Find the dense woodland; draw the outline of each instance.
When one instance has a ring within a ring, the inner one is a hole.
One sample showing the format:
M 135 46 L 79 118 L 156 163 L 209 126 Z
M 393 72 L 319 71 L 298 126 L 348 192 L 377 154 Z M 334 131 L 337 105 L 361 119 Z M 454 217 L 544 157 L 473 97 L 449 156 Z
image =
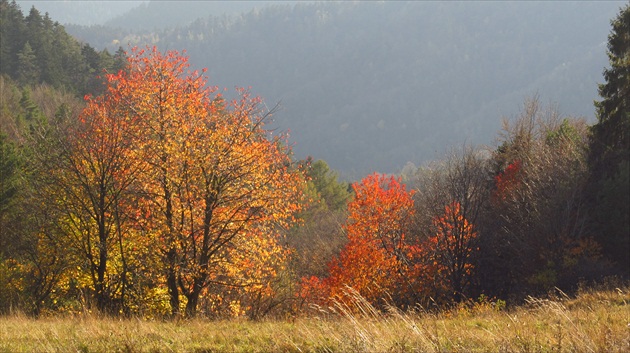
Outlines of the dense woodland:
M 100 52 L 71 38 L 62 26 L 33 8 L 25 17 L 15 2 L 1 0 L 0 137 L 0 312 L 20 311 L 33 315 L 92 311 L 107 314 L 150 318 L 204 315 L 213 318 L 240 316 L 255 317 L 296 315 L 330 303 L 360 295 L 379 309 L 391 304 L 403 309 L 419 306 L 436 309 L 467 300 L 501 300 L 511 304 L 558 287 L 567 293 L 594 282 L 628 280 L 630 273 L 630 106 L 630 6 L 625 6 L 611 22 L 604 82 L 598 88 L 597 123 L 590 125 L 583 119 L 563 115 L 536 96 L 525 100 L 517 117 L 505 121 L 495 148 L 464 145 L 425 167 L 405 167 L 400 175 L 369 174 L 354 183 L 343 183 L 324 160 L 296 159 L 286 135 L 268 125 L 275 111 L 242 88 L 225 97 L 222 90 L 209 85 L 205 70 L 194 71 L 184 53 L 149 47 Z

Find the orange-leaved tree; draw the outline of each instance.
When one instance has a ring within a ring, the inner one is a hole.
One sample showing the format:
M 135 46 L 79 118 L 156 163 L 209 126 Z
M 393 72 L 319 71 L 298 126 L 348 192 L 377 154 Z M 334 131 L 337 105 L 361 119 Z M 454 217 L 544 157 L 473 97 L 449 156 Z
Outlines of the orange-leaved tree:
M 435 235 L 427 239 L 432 259 L 437 271 L 435 281 L 437 290 L 446 290 L 445 295 L 459 301 L 465 289 L 470 283 L 473 267 L 472 259 L 477 249 L 477 232 L 472 224 L 465 218 L 460 202 L 453 202 L 444 207 L 444 214 L 434 217 L 433 224 L 436 230 Z
M 264 126 L 270 114 L 262 109 L 261 101 L 240 90 L 240 98 L 228 103 L 214 88 L 207 88 L 205 77 L 196 72 L 189 72 L 187 58 L 174 51 L 163 54 L 154 49 L 133 50 L 128 71 L 121 72 L 110 80 L 108 94 L 117 104 L 117 109 L 124 112 L 133 127 L 134 144 L 133 157 L 145 164 L 137 180 L 138 206 L 142 209 L 137 220 L 137 227 L 154 239 L 154 246 L 162 261 L 162 272 L 169 295 L 172 315 L 180 312 L 180 294 L 186 298 L 185 307 L 187 315 L 195 316 L 201 295 L 210 286 L 246 287 L 254 283 L 241 276 L 235 276 L 233 267 L 247 264 L 237 259 L 240 252 L 253 250 L 247 240 L 252 231 L 264 235 L 275 241 L 280 230 L 287 226 L 298 206 L 301 176 L 292 165 L 288 146 L 282 135 L 272 138 Z M 269 256 L 257 256 L 258 261 L 250 266 L 265 266 Z M 276 253 L 261 249 L 262 255 Z
M 372 304 L 382 304 L 382 300 L 400 290 L 406 290 L 405 269 L 408 265 L 408 249 L 405 238 L 411 228 L 414 212 L 412 195 L 398 179 L 372 173 L 360 182 L 353 184 L 355 198 L 348 206 L 349 216 L 345 229 L 348 238 L 348 242 L 338 257 L 332 260 L 329 265 L 329 277 L 322 280 L 311 279 L 303 281 L 306 286 L 319 289 L 326 295 L 344 300 L 344 291 L 346 286 L 351 287 Z

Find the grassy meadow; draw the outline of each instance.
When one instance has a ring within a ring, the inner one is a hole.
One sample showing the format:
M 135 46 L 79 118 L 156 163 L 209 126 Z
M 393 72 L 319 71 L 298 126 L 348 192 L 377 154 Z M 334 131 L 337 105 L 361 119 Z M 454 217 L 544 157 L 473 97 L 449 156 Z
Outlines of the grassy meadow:
M 58 316 L 35 319 L 19 315 L 0 317 L 0 352 L 614 352 L 630 352 L 630 287 L 609 290 L 583 291 L 572 299 L 560 293 L 547 299 L 531 298 L 522 306 L 505 310 L 490 302 L 463 305 L 441 313 L 431 313 L 420 311 L 404 313 L 393 309 L 385 313 L 377 311 L 358 297 L 351 307 L 340 304 L 332 308 L 321 309 L 319 313 L 290 320 L 249 321 L 238 319 L 211 321 L 201 319 L 174 321 L 149 321 L 137 319 L 100 318 L 90 315 L 71 317 Z

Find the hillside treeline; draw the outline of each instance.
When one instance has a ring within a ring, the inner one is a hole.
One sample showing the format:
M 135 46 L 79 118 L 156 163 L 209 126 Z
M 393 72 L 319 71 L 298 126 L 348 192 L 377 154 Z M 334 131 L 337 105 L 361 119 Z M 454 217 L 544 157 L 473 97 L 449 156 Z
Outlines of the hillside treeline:
M 78 42 L 65 31 L 64 27 L 49 17 L 47 13 L 43 15 L 33 6 L 25 17 L 20 8 L 14 1 L 1 0 L 0 7 L 2 42 L 0 53 L 0 74 L 6 75 L 22 86 L 27 86 L 45 83 L 59 89 L 63 89 L 78 95 L 100 92 L 102 88 L 102 82 L 97 78 L 105 70 L 112 72 L 119 70 L 124 63 L 124 51 L 120 50 L 112 55 L 106 49 L 99 52 L 88 44 Z
M 606 64 L 605 43 L 609 20 L 624 3 L 505 2 L 281 2 L 268 6 L 256 5 L 256 10 L 225 16 L 211 10 L 218 4 L 191 2 L 174 5 L 157 1 L 125 16 L 127 27 L 119 23 L 92 27 L 67 26 L 68 31 L 97 48 L 115 50 L 118 46 L 154 44 L 161 50 L 186 50 L 195 69 L 207 67 L 210 80 L 221 87 L 247 86 L 271 103 L 281 102 L 282 108 L 274 117 L 275 127 L 290 131 L 296 157 L 323 159 L 345 179 L 357 179 L 373 171 L 385 173 L 396 172 L 409 160 L 415 163 L 434 159 L 449 146 L 465 141 L 474 144 L 490 143 L 501 126 L 499 116 L 512 113 L 525 96 L 538 92 L 544 101 L 558 102 L 560 111 L 572 113 L 594 121 L 593 100 L 597 98 L 596 85 Z M 171 24 L 178 14 L 188 16 L 188 23 Z M 132 28 L 150 19 L 154 25 Z
M 116 67 L 101 67 L 98 89 L 88 94 L 73 83 L 89 81 L 95 72 L 72 81 L 61 70 L 58 76 L 45 76 L 48 51 L 33 50 L 32 71 L 40 75 L 30 81 L 10 70 L 0 76 L 0 311 L 21 311 L 32 315 L 94 311 L 112 315 L 131 315 L 149 318 L 203 315 L 207 317 L 293 315 L 319 305 L 362 297 L 378 307 L 389 303 L 402 308 L 442 306 L 471 299 L 492 298 L 513 303 L 556 287 L 568 292 L 605 278 L 627 279 L 630 275 L 629 128 L 630 67 L 627 60 L 630 37 L 630 7 L 626 6 L 613 21 L 607 49 L 610 61 L 596 106 L 599 121 L 591 127 L 582 119 L 562 115 L 536 97 L 526 100 L 519 115 L 506 121 L 494 149 L 465 146 L 434 162 L 418 168 L 409 165 L 400 176 L 370 175 L 348 186 L 322 160 L 295 160 L 286 136 L 267 125 L 275 112 L 245 90 L 236 90 L 234 99 L 225 98 L 221 90 L 209 86 L 205 73 L 191 70 L 187 57 L 175 51 L 161 52 L 153 47 L 132 49 Z M 3 55 L 19 59 L 26 46 L 4 48 L 5 31 L 11 30 L 2 20 Z M 55 38 L 54 32 L 80 48 L 57 24 L 36 38 Z M 16 5 L 2 0 L 3 16 Z M 29 39 L 31 27 L 25 26 L 23 36 Z

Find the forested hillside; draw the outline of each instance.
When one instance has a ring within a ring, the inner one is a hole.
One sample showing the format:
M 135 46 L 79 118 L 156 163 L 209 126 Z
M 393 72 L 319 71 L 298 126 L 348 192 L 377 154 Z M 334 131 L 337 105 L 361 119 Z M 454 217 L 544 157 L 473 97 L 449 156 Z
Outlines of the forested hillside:
M 181 4 L 200 11 L 192 24 L 148 32 L 128 29 L 108 31 L 107 27 L 89 28 L 72 27 L 70 32 L 98 48 L 151 44 L 165 50 L 186 50 L 196 68 L 208 67 L 211 83 L 220 87 L 249 86 L 271 104 L 281 102 L 283 109 L 274 116 L 279 130 L 289 130 L 296 155 L 301 158 L 309 155 L 326 160 L 346 177 L 357 178 L 371 171 L 397 172 L 409 161 L 419 165 L 438 157 L 448 146 L 462 142 L 492 144 L 503 116 L 512 117 L 524 98 L 538 93 L 545 102 L 558 104 L 560 111 L 594 121 L 593 100 L 597 98 L 596 85 L 602 81 L 602 71 L 606 64 L 605 45 L 608 22 L 623 2 L 509 2 L 331 2 L 317 3 L 278 4 L 233 16 L 214 16 L 203 6 Z M 144 12 L 134 12 L 136 17 L 126 17 L 128 24 L 145 21 Z M 171 5 L 158 3 L 148 5 L 152 17 L 160 6 L 166 9 Z M 162 11 L 167 17 L 152 23 L 169 23 L 170 14 L 184 11 Z
M 112 72 L 119 70 L 125 63 L 125 56 L 124 51 L 119 51 L 112 55 L 107 49 L 98 51 L 86 43 L 80 43 L 66 32 L 63 26 L 35 8 L 31 8 L 25 16 L 16 2 L 2 1 L 0 5 L 1 13 L 0 29 L 2 34 L 2 44 L 0 48 L 0 74 L 7 76 L 24 86 L 47 84 L 59 89 L 64 89 L 79 95 L 90 93 L 99 93 L 103 88 L 102 83 L 98 78 L 105 70 Z
M 313 85 L 295 89 L 306 105 L 283 110 L 292 116 L 317 117 L 303 122 L 320 139 L 313 144 L 335 149 L 338 164 L 350 150 L 355 161 L 370 163 L 409 152 L 420 157 L 423 147 L 439 150 L 446 141 L 457 140 L 448 152 L 419 167 L 408 163 L 398 175 L 369 171 L 348 185 L 325 160 L 299 157 L 285 131 L 272 104 L 246 89 L 225 90 L 210 80 L 224 65 L 195 71 L 192 53 L 203 54 L 203 42 L 215 47 L 257 32 L 237 32 L 258 20 L 266 24 L 280 12 L 291 15 L 275 27 L 311 30 L 343 24 L 339 29 L 361 28 L 378 43 L 391 43 L 391 51 L 411 48 L 373 27 L 355 24 L 342 11 L 367 13 L 385 4 L 324 4 L 274 7 L 225 22 L 197 21 L 209 36 L 188 41 L 188 53 L 145 45 L 110 54 L 68 36 L 65 28 L 33 7 L 25 17 L 16 3 L 1 0 L 2 69 L 0 77 L 0 315 L 17 311 L 30 315 L 96 313 L 118 317 L 162 318 L 293 317 L 320 313 L 318 308 L 364 306 L 374 312 L 423 308 L 439 311 L 464 302 L 505 307 L 557 288 L 569 294 L 597 283 L 622 288 L 630 277 L 630 62 L 630 5 L 626 5 L 611 17 L 603 53 L 608 56 L 601 84 L 592 83 L 598 94 L 593 121 L 561 111 L 541 94 L 522 99 L 500 129 L 484 132 L 497 143 L 488 147 L 461 136 L 484 128 L 483 120 L 409 120 L 390 113 L 399 107 L 425 108 L 420 91 L 391 96 L 373 87 L 391 87 L 411 76 L 425 77 L 411 66 L 405 74 L 375 70 L 392 59 L 372 46 L 363 48 L 374 55 L 337 58 L 346 64 L 329 73 L 336 54 L 355 38 L 313 37 L 301 55 L 316 55 L 312 50 L 326 48 L 319 65 L 289 68 L 289 62 L 264 50 L 264 37 L 250 43 L 251 48 L 260 50 L 252 76 L 267 63 L 276 76 L 288 71 Z M 503 67 L 488 63 L 477 71 L 446 70 L 439 75 L 446 81 L 469 82 L 468 93 L 455 101 L 472 106 L 485 97 L 519 89 L 526 72 L 543 72 L 555 56 L 543 56 L 546 46 L 542 41 L 534 64 L 507 50 L 504 55 L 520 65 Z M 337 128 L 339 141 L 327 134 L 326 110 L 345 102 L 345 112 L 359 118 Z M 474 83 L 490 71 L 513 80 L 493 92 L 477 91 Z M 372 92 L 344 81 L 326 91 L 317 87 L 341 72 L 353 72 Z M 457 105 L 443 103 L 455 91 L 440 91 L 429 96 L 448 116 L 456 116 Z M 367 94 L 374 115 L 361 115 L 352 95 Z M 465 24 L 436 11 L 447 25 L 444 29 L 463 36 Z M 516 27 L 489 17 L 499 37 Z M 457 42 L 462 53 L 487 58 L 466 42 Z M 415 3 L 395 3 L 399 16 L 414 9 Z M 229 51 L 233 62 L 247 62 L 243 52 Z M 434 43 L 426 53 L 442 53 L 443 46 Z M 278 41 L 297 40 L 290 32 Z M 582 42 L 573 42 L 577 56 Z M 420 138 L 426 128 L 432 138 Z M 347 22 L 331 21 L 333 14 Z M 162 34 L 175 37 L 178 29 Z M 309 16 L 319 10 L 316 22 Z M 466 59 L 458 55 L 451 64 Z M 378 24 L 383 11 L 371 23 Z
M 208 16 L 221 17 L 239 16 L 242 13 L 246 13 L 254 9 L 261 9 L 270 5 L 279 4 L 285 5 L 298 3 L 297 1 L 283 0 L 258 0 L 228 1 L 197 1 L 181 0 L 179 1 L 147 1 L 126 13 L 106 21 L 104 25 L 110 28 L 122 28 L 134 30 L 139 30 L 160 31 L 161 29 L 187 25 L 199 18 Z

